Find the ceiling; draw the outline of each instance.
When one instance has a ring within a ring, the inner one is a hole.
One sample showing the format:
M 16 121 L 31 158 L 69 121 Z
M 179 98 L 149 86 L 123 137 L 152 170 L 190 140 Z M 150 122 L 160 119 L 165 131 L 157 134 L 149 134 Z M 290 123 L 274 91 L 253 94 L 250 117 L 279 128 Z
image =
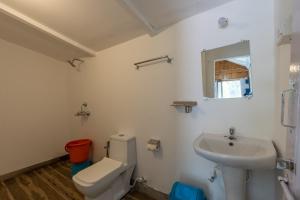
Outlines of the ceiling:
M 0 22 L 1 30 L 5 28 L 0 37 L 16 43 L 21 43 L 21 45 L 32 49 L 39 45 L 32 45 L 30 39 L 34 39 L 34 36 L 26 36 L 26 34 L 31 35 L 39 34 L 38 30 L 43 34 L 39 37 L 44 41 L 40 45 L 44 42 L 46 46 L 52 46 L 56 44 L 49 44 L 49 40 L 58 40 L 60 43 L 57 48 L 61 46 L 71 46 L 71 48 L 80 48 L 74 51 L 76 56 L 76 51 L 82 51 L 86 53 L 78 56 L 94 55 L 98 51 L 129 40 L 144 34 L 154 35 L 171 25 L 181 20 L 196 14 L 228 2 L 232 0 L 75 0 L 0 0 Z M 49 54 L 45 48 L 41 53 Z M 24 34 L 20 37 L 16 36 L 21 33 Z M 53 55 L 54 46 L 51 51 Z M 51 39 L 47 38 L 50 34 Z M 64 51 L 69 50 L 66 47 Z M 12 29 L 19 29 L 13 31 Z
M 15 9 L 25 15 L 43 24 L 92 49 L 98 51 L 108 47 L 146 33 L 145 32 L 138 19 L 137 19 L 127 11 L 115 0 L 2 0 L 0 1 Z
M 134 11 L 135 10 L 141 15 L 141 17 L 145 19 L 154 30 L 154 32 L 158 32 L 177 22 L 181 20 L 210 9 L 221 5 L 232 0 L 119 0 L 122 1 L 130 8 Z

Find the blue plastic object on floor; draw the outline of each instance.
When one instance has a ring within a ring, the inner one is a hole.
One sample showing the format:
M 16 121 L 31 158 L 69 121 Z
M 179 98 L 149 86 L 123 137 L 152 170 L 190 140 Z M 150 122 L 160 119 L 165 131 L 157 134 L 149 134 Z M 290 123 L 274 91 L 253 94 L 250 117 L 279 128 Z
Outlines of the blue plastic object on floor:
M 77 164 L 72 164 L 71 170 L 72 176 L 76 175 L 78 172 L 90 166 L 91 164 L 92 166 L 92 161 L 85 161 L 85 162 Z
M 180 182 L 175 182 L 172 187 L 172 190 L 170 194 L 170 200 L 207 200 L 207 199 L 202 189 L 191 186 Z

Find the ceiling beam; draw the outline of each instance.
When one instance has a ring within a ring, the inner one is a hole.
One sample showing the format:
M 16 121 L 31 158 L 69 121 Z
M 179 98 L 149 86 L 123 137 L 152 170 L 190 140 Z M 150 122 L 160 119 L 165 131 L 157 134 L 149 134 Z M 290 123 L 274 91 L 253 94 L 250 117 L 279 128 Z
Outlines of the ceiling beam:
M 124 5 L 124 6 L 128 8 L 128 9 L 132 14 L 138 18 L 138 19 L 144 26 L 149 35 L 151 35 L 152 36 L 157 34 L 161 31 L 157 29 L 149 22 L 149 21 L 139 10 L 134 4 L 131 0 L 119 0 L 120 3 Z
M 84 52 L 88 55 L 92 57 L 92 56 L 96 56 L 96 52 L 93 50 L 79 43 L 60 33 L 43 24 L 42 24 L 35 20 L 10 7 L 0 2 L 0 13 L 2 13 L 22 23 L 51 37 L 57 40 L 73 47 Z

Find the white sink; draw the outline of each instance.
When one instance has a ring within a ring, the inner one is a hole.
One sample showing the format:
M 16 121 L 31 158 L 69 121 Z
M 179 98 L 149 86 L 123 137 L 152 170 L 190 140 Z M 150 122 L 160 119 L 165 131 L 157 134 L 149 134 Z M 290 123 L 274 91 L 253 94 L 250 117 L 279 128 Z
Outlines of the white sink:
M 200 136 L 194 141 L 194 149 L 196 153 L 202 156 L 207 159 L 223 165 L 229 166 L 237 168 L 250 169 L 273 169 L 276 164 L 276 152 L 273 143 L 270 141 L 249 138 L 243 137 L 239 137 L 235 140 L 230 140 L 222 135 L 210 134 L 205 133 Z
M 196 153 L 201 156 L 207 159 L 217 163 L 221 166 L 225 188 L 225 192 L 226 200 L 246 200 L 246 170 L 262 169 L 267 170 L 275 169 L 277 155 L 273 143 L 270 141 L 241 137 L 231 140 L 223 135 L 222 135 L 204 133 L 195 140 L 193 146 Z

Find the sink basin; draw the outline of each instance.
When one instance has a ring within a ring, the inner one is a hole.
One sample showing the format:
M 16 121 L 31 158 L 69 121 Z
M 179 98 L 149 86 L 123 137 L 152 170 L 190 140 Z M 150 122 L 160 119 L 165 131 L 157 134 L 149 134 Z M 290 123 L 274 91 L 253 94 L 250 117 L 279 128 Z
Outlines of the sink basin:
M 222 135 L 210 134 L 205 133 L 200 136 L 194 141 L 194 149 L 196 153 L 202 156 L 207 159 L 223 165 L 229 166 L 237 168 L 250 169 L 273 169 L 276 164 L 276 152 L 273 143 L 270 141 L 249 138 L 243 137 L 239 137 L 235 140 L 230 140 Z
M 238 137 L 234 140 L 230 140 L 229 138 L 222 135 L 204 133 L 195 140 L 193 146 L 196 153 L 201 156 L 207 159 L 217 163 L 221 166 L 225 189 L 225 194 L 226 200 L 246 200 L 246 171 L 249 170 L 261 169 L 270 170 L 275 168 L 277 155 L 273 143 L 269 141 L 244 137 Z

